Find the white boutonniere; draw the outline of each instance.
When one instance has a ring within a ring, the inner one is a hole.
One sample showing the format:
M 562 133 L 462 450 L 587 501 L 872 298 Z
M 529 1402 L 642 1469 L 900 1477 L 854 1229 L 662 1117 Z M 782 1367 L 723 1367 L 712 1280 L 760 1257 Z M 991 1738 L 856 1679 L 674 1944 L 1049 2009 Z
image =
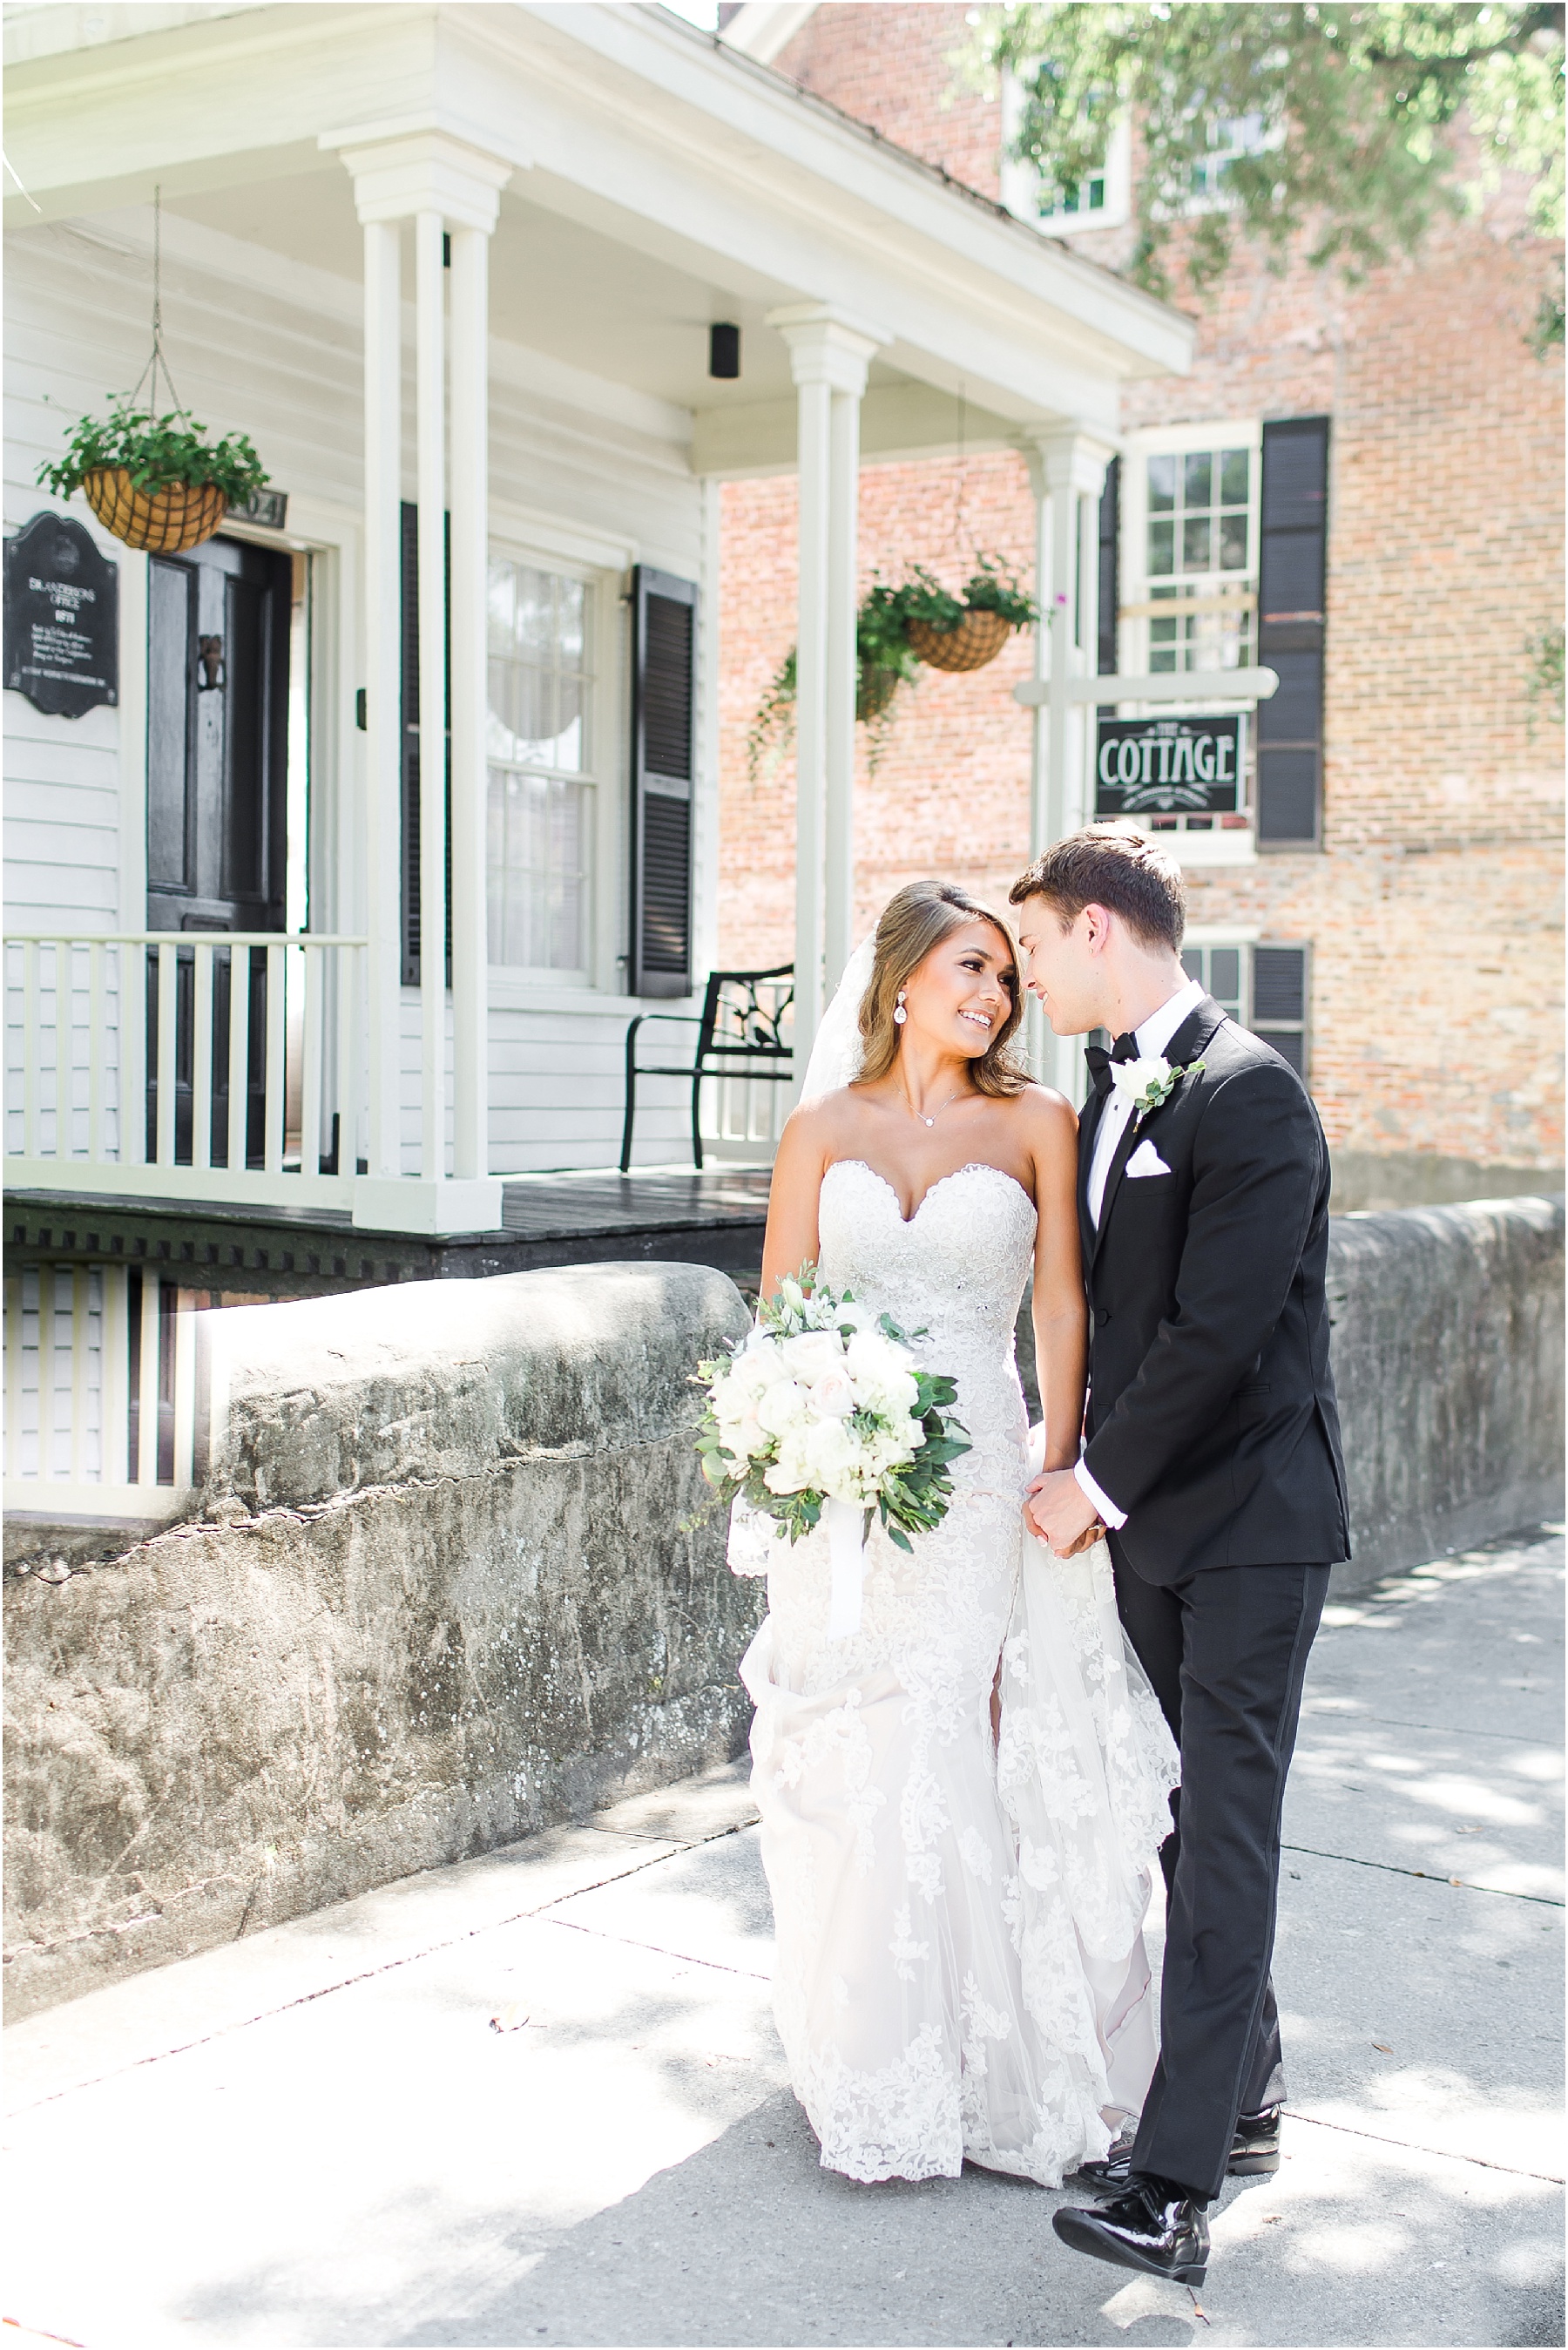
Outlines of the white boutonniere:
M 1147 1115 L 1165 1102 L 1186 1073 L 1204 1070 L 1205 1063 L 1200 1059 L 1183 1065 L 1172 1065 L 1163 1056 L 1158 1055 L 1112 1064 L 1110 1072 L 1116 1092 L 1132 1105 L 1134 1131 Z

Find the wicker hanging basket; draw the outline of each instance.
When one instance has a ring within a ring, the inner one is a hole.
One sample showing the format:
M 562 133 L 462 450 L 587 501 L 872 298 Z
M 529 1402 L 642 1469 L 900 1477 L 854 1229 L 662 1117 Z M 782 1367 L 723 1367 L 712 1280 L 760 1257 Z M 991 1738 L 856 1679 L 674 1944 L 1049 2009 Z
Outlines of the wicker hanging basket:
M 82 483 L 84 496 L 105 528 L 130 547 L 158 555 L 187 551 L 210 538 L 220 527 L 228 507 L 225 494 L 212 484 L 170 484 L 152 494 L 135 488 L 128 468 L 105 467 L 88 472 Z
M 964 672 L 981 669 L 999 655 L 1012 632 L 1012 624 L 997 611 L 982 608 L 965 610 L 954 629 L 940 631 L 925 621 L 910 618 L 906 624 L 907 637 L 919 658 L 929 665 L 947 672 Z

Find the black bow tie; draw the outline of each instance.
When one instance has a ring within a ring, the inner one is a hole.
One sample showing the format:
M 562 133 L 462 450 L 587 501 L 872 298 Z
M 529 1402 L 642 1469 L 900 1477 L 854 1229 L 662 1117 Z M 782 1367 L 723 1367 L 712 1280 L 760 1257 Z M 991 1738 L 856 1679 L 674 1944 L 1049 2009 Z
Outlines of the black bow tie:
M 1093 1089 L 1097 1097 L 1103 1097 L 1110 1092 L 1112 1082 L 1110 1071 L 1112 1063 L 1127 1063 L 1139 1057 L 1136 1034 L 1129 1032 L 1116 1038 L 1110 1052 L 1097 1045 L 1085 1046 L 1085 1056 Z

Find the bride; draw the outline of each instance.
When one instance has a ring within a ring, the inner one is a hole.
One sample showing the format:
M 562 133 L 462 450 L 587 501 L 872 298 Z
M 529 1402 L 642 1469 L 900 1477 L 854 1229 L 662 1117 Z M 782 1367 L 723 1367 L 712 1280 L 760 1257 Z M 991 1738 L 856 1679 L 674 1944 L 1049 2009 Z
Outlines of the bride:
M 1156 2047 L 1143 1922 L 1177 1758 L 1147 1683 L 1123 1645 L 1105 1542 L 1063 1561 L 1025 1531 L 1021 1501 L 1031 1471 L 1076 1460 L 1085 1394 L 1085 1317 L 1075 1196 L 1075 1117 L 1064 1098 L 1028 1081 L 1009 1050 L 1023 1011 L 1016 951 L 1005 922 L 957 887 L 925 881 L 898 891 L 845 975 L 778 1151 L 764 1249 L 763 1295 L 804 1263 L 914 1335 L 929 1368 L 953 1376 L 971 1451 L 955 1462 L 949 1515 L 906 1555 L 875 1523 L 865 1549 L 860 1626 L 847 1639 L 828 1638 L 829 1537 L 823 1526 L 792 1548 L 765 1520 L 738 1513 L 731 1555 L 739 1571 L 767 1572 L 769 1613 L 742 1667 L 754 1704 L 753 1782 L 776 1922 L 775 2011 L 794 2088 L 820 2140 L 822 2163 L 860 2181 L 957 2175 L 964 2159 L 1054 2187 L 1080 2160 L 1100 2158 L 1146 2093 Z M 1030 1270 L 1044 1424 L 1031 1446 L 1012 1350 L 1015 1314 Z

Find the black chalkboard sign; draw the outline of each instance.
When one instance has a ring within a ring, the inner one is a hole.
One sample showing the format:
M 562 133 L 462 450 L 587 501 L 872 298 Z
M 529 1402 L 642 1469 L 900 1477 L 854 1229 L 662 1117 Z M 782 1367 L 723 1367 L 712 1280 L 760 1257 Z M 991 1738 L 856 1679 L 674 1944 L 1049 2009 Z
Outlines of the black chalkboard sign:
M 5 689 L 24 693 L 41 712 L 76 718 L 100 703 L 118 702 L 118 568 L 100 553 L 83 524 L 47 510 L 37 515 L 5 545 L 4 655 Z
M 1238 807 L 1245 742 L 1244 721 L 1240 713 L 1124 720 L 1101 715 L 1097 728 L 1096 812 L 1097 817 L 1137 816 L 1150 811 L 1198 813 L 1234 812 Z

